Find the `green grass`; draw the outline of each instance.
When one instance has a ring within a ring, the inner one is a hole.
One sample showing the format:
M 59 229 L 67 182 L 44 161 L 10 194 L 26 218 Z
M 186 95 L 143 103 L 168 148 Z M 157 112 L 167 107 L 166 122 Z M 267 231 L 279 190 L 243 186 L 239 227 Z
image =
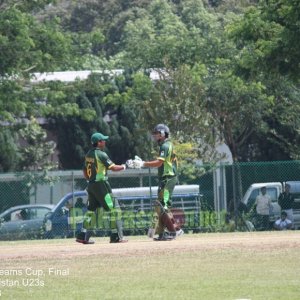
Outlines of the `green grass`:
M 295 300 L 300 298 L 300 232 L 273 233 L 206 234 L 186 235 L 174 242 L 150 242 L 144 237 L 130 237 L 130 243 L 121 245 L 109 245 L 107 240 L 97 239 L 98 245 L 74 245 L 74 240 L 31 241 L 5 242 L 0 242 L 0 270 L 21 270 L 22 275 L 0 275 L 0 280 L 18 280 L 22 286 L 16 287 L 0 286 L 1 294 L 0 299 L 58 299 L 143 299 L 198 299 L 211 300 L 244 299 L 260 300 L 274 299 Z M 52 247 L 60 249 L 54 258 L 55 248 L 48 257 L 22 257 L 22 251 L 36 251 L 44 251 Z M 14 250 L 20 248 L 20 255 L 14 255 L 4 260 L 2 258 L 9 247 Z M 66 275 L 54 274 L 48 275 L 51 268 L 70 272 Z M 29 279 L 39 286 L 24 287 L 21 281 Z M 42 270 L 43 276 L 28 275 L 24 274 L 26 270 L 35 273 Z M 264 243 L 265 237 L 270 238 L 270 245 Z M 93 252 L 89 254 L 89 247 L 96 247 Z M 287 244 L 289 234 L 291 238 L 291 245 Z M 79 249 L 80 253 L 71 253 Z

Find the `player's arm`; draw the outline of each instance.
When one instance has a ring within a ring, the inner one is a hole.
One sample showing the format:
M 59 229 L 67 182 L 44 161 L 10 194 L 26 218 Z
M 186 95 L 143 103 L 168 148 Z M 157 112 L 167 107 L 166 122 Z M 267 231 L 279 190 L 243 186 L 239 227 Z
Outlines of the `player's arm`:
M 121 171 L 126 169 L 126 165 L 118 165 L 114 164 L 110 166 L 109 167 L 108 169 L 112 171 L 117 171 L 115 172 L 120 171 Z
M 162 166 L 164 162 L 168 155 L 170 149 L 168 148 L 170 147 L 163 146 L 163 147 L 160 152 L 159 155 L 156 160 L 148 161 L 144 161 L 143 163 L 143 167 L 150 167 L 148 168 L 156 167 L 158 168 Z
M 103 153 L 102 158 L 103 159 L 101 159 L 104 165 L 105 165 L 107 169 L 115 172 L 121 171 L 126 169 L 126 165 L 125 164 L 121 165 L 118 165 L 113 162 L 108 156 L 106 153 Z
M 161 149 L 159 156 L 154 160 L 148 161 L 144 161 L 143 160 L 142 167 L 155 168 L 155 167 L 158 168 L 162 166 L 165 160 L 168 155 L 169 151 L 169 148 L 167 147 L 163 147 L 163 149 Z M 140 159 L 139 156 L 138 158 Z
M 144 161 L 144 165 L 142 166 L 151 168 L 154 167 L 158 167 L 162 166 L 163 162 L 163 160 L 159 159 L 155 159 L 157 160 L 148 161 Z
M 162 166 L 164 162 L 164 158 L 162 158 L 158 157 L 156 160 L 148 161 L 143 161 L 140 157 L 136 156 L 135 155 L 135 159 L 131 159 L 126 161 L 126 164 L 128 168 L 140 169 L 143 167 L 149 167 L 147 168 L 157 167 L 155 168 Z
M 89 178 L 87 174 L 87 170 L 85 166 L 83 169 L 83 174 L 85 179 L 88 180 Z

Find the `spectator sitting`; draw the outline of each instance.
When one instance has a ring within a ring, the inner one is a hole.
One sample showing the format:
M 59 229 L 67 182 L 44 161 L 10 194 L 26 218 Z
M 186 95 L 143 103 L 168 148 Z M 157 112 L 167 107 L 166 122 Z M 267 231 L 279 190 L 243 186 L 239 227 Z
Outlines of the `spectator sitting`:
M 81 197 L 77 198 L 77 199 L 74 207 L 77 208 L 84 208 L 87 206 L 83 203 L 83 199 Z
M 293 223 L 292 225 L 292 221 L 287 218 L 287 213 L 284 211 L 282 211 L 281 216 L 278 220 L 275 221 L 274 225 L 274 229 L 277 230 L 285 230 L 292 229 Z
M 28 219 L 28 215 L 25 209 L 23 209 L 16 215 L 17 219 L 22 220 L 26 220 Z

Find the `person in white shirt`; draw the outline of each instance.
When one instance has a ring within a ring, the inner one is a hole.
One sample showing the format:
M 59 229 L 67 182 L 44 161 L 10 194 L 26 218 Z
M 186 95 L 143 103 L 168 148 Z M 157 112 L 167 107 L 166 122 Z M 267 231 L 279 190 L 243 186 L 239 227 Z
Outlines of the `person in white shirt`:
M 261 194 L 258 195 L 255 202 L 258 222 L 258 227 L 260 227 L 256 229 L 263 230 L 269 230 L 270 228 L 270 219 L 269 214 L 270 216 L 270 210 L 272 206 L 271 204 L 271 200 L 270 196 L 266 193 L 267 190 L 265 186 L 261 188 Z
M 292 229 L 293 225 L 292 221 L 287 218 L 287 213 L 284 211 L 282 211 L 281 216 L 278 220 L 275 221 L 274 225 L 274 229 L 277 230 L 285 230 Z

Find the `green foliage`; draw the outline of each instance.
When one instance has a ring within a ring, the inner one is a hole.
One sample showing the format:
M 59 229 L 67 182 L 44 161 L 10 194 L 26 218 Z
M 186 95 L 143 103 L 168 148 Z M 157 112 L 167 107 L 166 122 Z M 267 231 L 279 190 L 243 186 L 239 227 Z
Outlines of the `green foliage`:
M 208 0 L 209 3 L 217 12 L 222 13 L 231 12 L 235 14 L 242 14 L 247 7 L 255 5 L 260 1 L 258 0 L 225 0 L 227 1 L 221 0 Z
M 59 179 L 55 176 L 49 175 L 49 171 L 57 168 L 57 163 L 52 161 L 52 159 L 56 145 L 53 141 L 47 141 L 47 135 L 45 130 L 41 128 L 36 119 L 32 117 L 27 125 L 19 131 L 20 139 L 20 143 L 18 151 L 20 158 L 18 167 L 20 171 L 29 171 L 31 172 L 20 173 L 22 180 L 28 191 L 31 191 L 32 195 L 36 197 L 36 188 L 39 183 L 41 185 L 46 184 L 52 184 Z
M 249 160 L 257 160 L 258 154 L 261 160 L 281 160 L 298 159 L 299 147 L 298 148 L 299 132 L 298 130 L 299 126 L 299 92 L 291 83 L 287 78 L 270 78 L 266 82 L 266 91 L 273 94 L 273 101 L 272 110 L 265 112 L 264 120 L 267 126 L 265 126 L 253 136 L 244 144 L 249 146 L 248 152 L 243 146 L 241 152 L 249 158 Z M 277 149 L 275 151 L 270 152 L 270 149 Z
M 87 81 L 78 81 L 62 89 L 62 93 L 58 99 L 54 98 L 49 102 L 58 101 L 53 107 L 53 111 L 46 110 L 53 120 L 51 124 L 50 129 L 54 131 L 58 138 L 61 167 L 68 169 L 81 169 L 83 160 L 85 154 L 91 146 L 90 141 L 90 137 L 94 132 L 98 131 L 110 136 L 107 146 L 107 150 L 112 160 L 117 163 L 123 163 L 130 157 L 136 154 L 136 146 L 139 142 L 134 142 L 135 120 L 134 112 L 128 107 L 125 102 L 119 100 L 130 87 L 131 81 L 130 76 L 125 74 L 115 77 L 106 73 L 95 73 L 89 77 Z M 64 111 L 61 117 L 61 111 L 55 112 L 55 108 L 61 102 L 59 106 L 61 110 L 68 104 L 71 110 L 73 106 L 78 110 L 68 114 Z M 59 91 L 61 86 L 57 84 L 57 91 Z M 120 144 L 124 145 L 120 152 Z M 53 96 L 58 95 L 54 92 Z
M 25 143 L 25 145 L 20 145 L 19 149 L 20 157 L 20 170 L 25 171 L 29 171 L 50 170 L 56 168 L 56 163 L 51 161 L 51 156 L 54 152 L 56 145 L 53 141 L 47 141 L 47 135 L 45 131 L 41 127 L 38 123 L 36 119 L 32 118 L 25 128 L 20 129 L 19 134 Z
M 295 1 L 243 1 L 239 0 L 217 1 L 206 0 L 168 1 L 164 0 L 106 1 L 87 0 L 83 2 L 39 0 L 33 1 L 8 0 L 0 2 L 0 120 L 6 124 L 12 124 L 20 118 L 32 116 L 47 118 L 50 122 L 49 128 L 59 135 L 59 146 L 64 167 L 77 167 L 83 152 L 89 145 L 89 134 L 98 129 L 112 135 L 110 150 L 114 159 L 121 161 L 128 155 L 142 154 L 150 158 L 153 146 L 147 134 L 154 124 L 164 122 L 170 125 L 173 137 L 180 143 L 190 140 L 199 159 L 214 162 L 220 158 L 215 151 L 215 145 L 223 141 L 229 145 L 235 159 L 297 158 L 299 134 L 298 110 L 299 54 L 299 4 Z M 103 73 L 93 74 L 85 84 L 79 81 L 72 83 L 46 82 L 32 85 L 28 81 L 33 72 L 86 69 L 103 69 Z M 152 82 L 147 75 L 150 68 L 157 69 L 160 79 Z M 125 70 L 124 75 L 110 76 L 106 71 L 117 68 Z M 82 137 L 73 147 L 72 129 Z M 277 156 L 268 154 L 268 148 L 278 148 Z M 118 143 L 126 144 L 126 150 L 121 152 Z M 73 162 L 66 153 L 76 153 Z M 69 129 L 60 133 L 59 127 Z
M 35 19 L 31 13 L 31 7 L 24 8 L 30 3 L 18 1 L 6 3 L 5 9 L 0 10 L 0 45 L 1 49 L 0 56 L 0 115 L 1 121 L 12 124 L 20 117 L 24 117 L 32 115 L 39 117 L 43 114 L 44 108 L 37 99 L 43 99 L 44 92 L 34 87 L 28 88 L 28 80 L 31 76 L 31 72 L 36 71 L 48 71 L 60 69 L 65 65 L 69 63 L 69 52 L 70 39 L 60 31 L 58 20 L 54 19 L 46 23 L 42 23 Z M 37 6 L 42 5 L 43 1 L 35 1 Z M 16 4 L 10 6 L 12 3 Z
M 204 160 L 210 161 L 216 159 L 216 153 L 214 149 L 215 140 L 211 128 L 212 121 L 211 116 L 206 107 L 203 98 L 205 91 L 202 79 L 207 73 L 205 66 L 198 64 L 191 68 L 186 65 L 182 65 L 175 70 L 170 68 L 163 70 L 157 70 L 159 78 L 150 88 L 146 79 L 142 79 L 141 75 L 135 80 L 133 89 L 130 92 L 136 97 L 131 98 L 134 106 L 139 108 L 138 119 L 140 126 L 149 132 L 155 124 L 162 123 L 166 123 L 170 128 L 172 137 L 180 143 L 186 143 L 187 138 L 193 145 L 196 157 L 188 155 L 187 159 L 193 160 L 200 157 Z M 147 89 L 145 96 L 142 92 Z M 140 83 L 141 87 L 137 87 Z
M 105 61 L 103 58 L 102 49 L 102 45 L 105 38 L 101 30 L 97 29 L 94 29 L 90 32 L 72 32 L 70 36 L 72 40 L 72 52 L 74 58 L 72 62 L 72 68 L 87 69 L 102 69 Z
M 15 73 L 15 68 L 25 68 L 31 67 L 31 63 L 26 63 L 26 57 L 24 53 L 28 52 L 34 45 L 30 32 L 30 28 L 32 24 L 32 18 L 24 14 L 16 9 L 11 9 L 0 12 L 0 29 L 1 57 L 1 66 L 0 71 L 1 76 L 11 75 Z
M 28 0 L 1 0 L 0 3 L 0 9 L 7 10 L 13 7 L 14 7 L 21 11 L 26 12 L 35 12 L 43 8 L 48 4 L 57 2 L 54 0 Z
M 299 27 L 295 21 L 299 13 L 298 4 L 292 1 L 261 1 L 260 5 L 251 8 L 241 17 L 240 21 L 232 23 L 227 29 L 230 37 L 236 42 L 238 49 L 240 49 L 237 61 L 237 69 L 243 78 L 259 81 L 266 87 L 265 94 L 272 98 L 273 103 L 271 108 L 262 112 L 264 122 L 254 135 L 250 136 L 246 143 L 250 144 L 251 151 L 245 151 L 245 143 L 240 150 L 251 159 L 256 159 L 257 156 L 264 160 L 297 158 L 299 151 L 297 144 L 299 128 L 298 119 L 294 116 L 298 115 L 299 103 L 299 90 L 298 86 L 299 80 L 299 38 Z M 270 153 L 270 148 L 276 148 L 276 152 Z
M 29 77 L 29 71 L 33 70 L 38 71 L 49 71 L 61 68 L 61 63 L 68 61 L 69 55 L 68 47 L 69 41 L 67 35 L 63 35 L 59 30 L 57 20 L 52 20 L 51 22 L 42 24 L 34 19 L 32 15 L 22 12 L 15 7 L 0 12 L 0 44 L 2 50 L 0 56 L 1 66 L 0 70 L 2 76 L 16 75 Z
M 195 145 L 189 142 L 182 142 L 180 143 L 176 141 L 174 141 L 174 148 L 178 159 L 179 169 L 179 175 L 181 179 L 180 185 L 181 184 L 185 184 L 191 180 L 194 180 L 198 178 L 206 172 L 204 168 L 198 166 L 197 163 L 198 158 L 199 160 L 197 153 L 197 145 Z
M 224 140 L 231 149 L 234 159 L 238 160 L 238 149 L 248 136 L 252 134 L 254 130 L 267 130 L 267 124 L 264 120 L 265 115 L 274 103 L 272 97 L 268 97 L 264 86 L 258 82 L 246 82 L 241 78 L 232 74 L 226 70 L 218 70 L 218 72 L 210 75 L 208 79 L 208 87 L 206 97 L 208 110 L 213 116 L 215 128 L 218 128 Z
M 260 5 L 252 8 L 248 10 L 238 23 L 233 24 L 230 28 L 231 35 L 237 42 L 242 50 L 242 66 L 254 72 L 262 70 L 265 72 L 271 72 L 282 75 L 287 75 L 298 83 L 299 73 L 299 66 L 300 56 L 298 51 L 300 44 L 299 38 L 300 32 L 300 27 L 297 21 L 299 18 L 299 2 L 284 0 L 279 1 L 261 1 Z
M 0 78 L 0 118 L 2 122 L 14 123 L 16 119 L 20 116 L 24 115 L 26 110 L 27 104 L 23 96 L 23 92 L 20 86 L 17 82 L 10 80 L 3 80 L 2 82 Z
M 128 21 L 124 30 L 124 35 L 123 40 L 125 47 L 124 59 L 126 65 L 133 66 L 136 68 L 160 68 L 164 66 L 164 60 L 167 58 L 170 64 L 174 66 L 183 61 L 185 50 L 184 42 L 188 33 L 187 29 L 178 16 L 172 12 L 172 9 L 168 2 L 163 0 L 152 1 L 148 9 L 148 14 L 133 21 Z
M 181 19 L 176 16 L 171 21 L 169 16 L 174 15 L 173 8 L 163 1 L 156 1 L 149 9 L 149 14 L 144 22 L 137 20 L 133 23 L 129 23 L 124 36 L 127 47 L 127 55 L 133 55 L 128 59 L 136 66 L 163 66 L 165 69 L 158 69 L 159 79 L 152 88 L 148 88 L 147 97 L 140 96 L 136 101 L 141 110 L 139 114 L 139 121 L 143 127 L 148 127 L 152 124 L 164 122 L 170 126 L 173 136 L 180 141 L 185 140 L 187 133 L 190 140 L 198 144 L 198 155 L 205 161 L 214 161 L 220 158 L 215 151 L 215 146 L 218 142 L 223 140 L 227 143 L 234 154 L 234 158 L 238 159 L 238 148 L 253 131 L 255 125 L 259 128 L 266 109 L 272 104 L 272 97 L 268 97 L 263 86 L 260 82 L 246 82 L 236 73 L 236 65 L 234 59 L 231 63 L 231 58 L 238 54 L 234 44 L 227 40 L 222 27 L 234 18 L 228 16 L 218 19 L 218 15 L 208 12 L 201 1 L 187 1 L 180 6 L 179 13 Z M 177 48 L 185 47 L 179 54 L 171 52 Z M 182 29 L 182 40 L 180 32 L 170 30 L 174 24 L 178 31 Z M 240 119 L 247 120 L 244 127 L 240 127 Z M 163 34 L 167 29 L 168 40 Z M 165 41 L 172 41 L 168 46 Z M 160 51 L 161 46 L 166 52 Z M 149 61 L 149 56 L 155 61 Z M 160 12 L 156 12 L 159 6 Z M 173 21 L 177 20 L 176 26 Z
M 14 170 L 18 163 L 19 158 L 17 150 L 18 150 L 16 143 L 16 139 L 15 135 L 12 131 L 8 126 L 2 126 L 0 132 L 0 171 L 3 172 L 7 172 L 13 170 Z

